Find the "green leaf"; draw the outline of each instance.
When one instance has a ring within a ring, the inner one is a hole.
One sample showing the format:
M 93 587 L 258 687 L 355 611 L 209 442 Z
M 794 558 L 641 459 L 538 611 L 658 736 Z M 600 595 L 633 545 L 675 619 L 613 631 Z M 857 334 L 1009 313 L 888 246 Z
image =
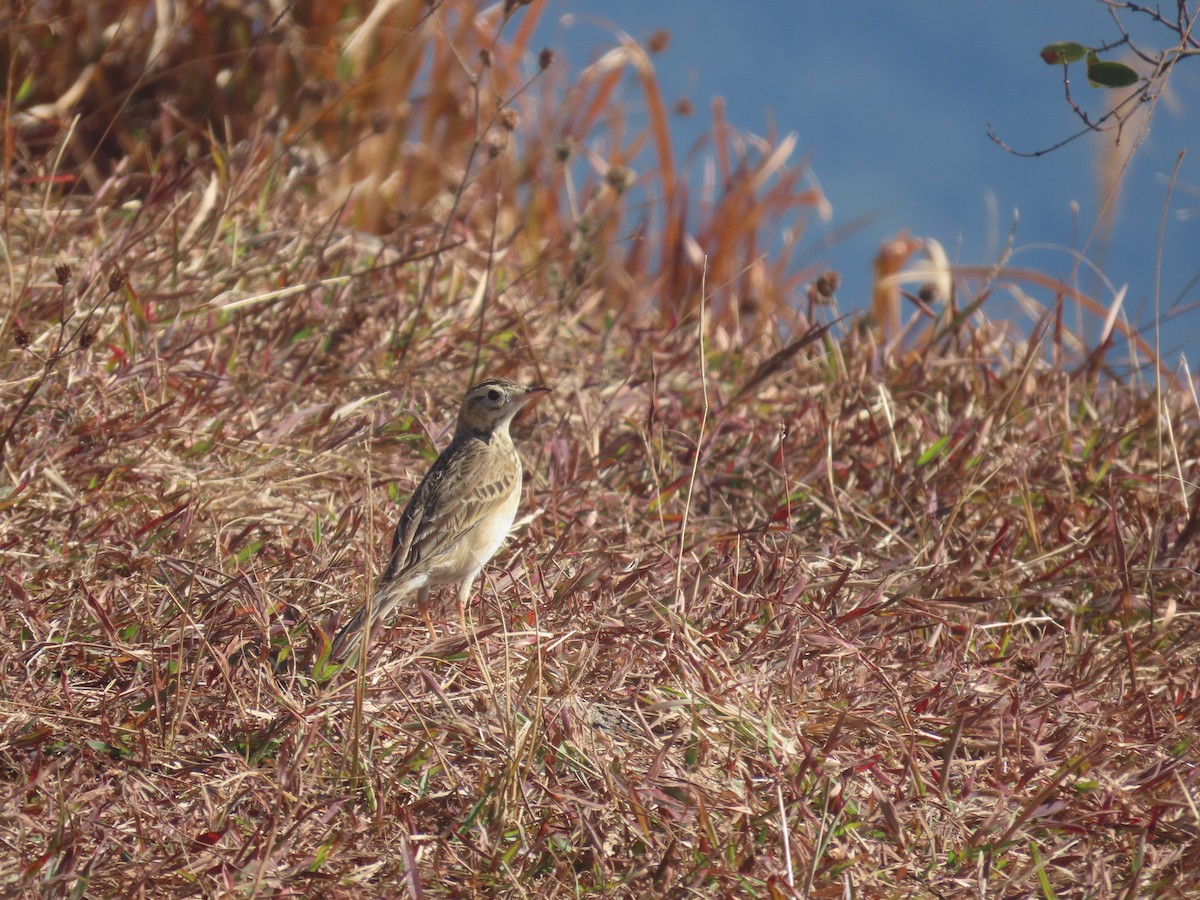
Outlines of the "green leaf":
M 1071 41 L 1061 41 L 1049 44 L 1042 48 L 1040 55 L 1044 62 L 1049 65 L 1056 65 L 1074 62 L 1083 58 L 1089 50 L 1079 43 Z
M 85 740 L 86 745 L 97 752 L 116 758 L 127 755 L 128 751 L 124 748 L 98 740 Z
M 923 467 L 936 457 L 940 456 L 948 444 L 950 439 L 948 435 L 942 437 L 921 455 L 917 462 L 918 467 Z
M 1089 82 L 1095 87 L 1117 88 L 1128 87 L 1138 82 L 1140 78 L 1133 69 L 1122 63 L 1111 61 L 1099 61 L 1089 64 L 1087 71 Z
M 308 872 L 317 872 L 324 866 L 328 859 L 331 850 L 336 846 L 337 842 L 335 838 L 330 838 L 318 847 L 308 867 Z
M 266 543 L 262 540 L 255 540 L 240 549 L 235 557 L 237 565 L 243 565 L 259 551 Z
M 34 84 L 32 75 L 28 75 L 21 84 L 14 99 L 14 105 L 19 108 L 32 96 Z
M 1057 896 L 1045 871 L 1045 865 L 1043 862 L 1036 843 L 1031 842 L 1029 846 L 1031 857 L 1036 866 L 1038 882 L 1042 890 L 1042 896 L 1048 900 L 1054 900 Z

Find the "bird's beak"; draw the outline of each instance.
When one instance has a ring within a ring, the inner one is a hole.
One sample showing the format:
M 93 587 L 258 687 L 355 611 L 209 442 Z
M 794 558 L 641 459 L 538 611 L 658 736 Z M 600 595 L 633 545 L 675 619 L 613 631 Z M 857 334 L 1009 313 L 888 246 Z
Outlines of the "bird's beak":
M 538 385 L 536 386 L 526 386 L 525 393 L 514 398 L 512 401 L 515 407 L 514 415 L 518 414 L 543 396 L 552 390 L 547 387 Z

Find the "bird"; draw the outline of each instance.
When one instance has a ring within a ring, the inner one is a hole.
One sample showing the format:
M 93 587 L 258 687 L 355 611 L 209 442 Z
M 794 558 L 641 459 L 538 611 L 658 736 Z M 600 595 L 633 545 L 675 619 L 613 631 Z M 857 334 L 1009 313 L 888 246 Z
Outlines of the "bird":
M 508 429 L 517 412 L 551 390 L 543 385 L 528 386 L 503 378 L 487 378 L 470 387 L 460 407 L 452 440 L 432 465 L 406 504 L 393 536 L 389 561 L 370 598 L 334 636 L 330 659 L 347 660 L 362 644 L 364 632 L 373 638 L 378 627 L 401 600 L 415 592 L 418 606 L 431 629 L 426 604 L 432 589 L 457 582 L 459 607 L 467 604 L 475 578 L 507 537 L 518 509 L 522 482 L 522 465 Z

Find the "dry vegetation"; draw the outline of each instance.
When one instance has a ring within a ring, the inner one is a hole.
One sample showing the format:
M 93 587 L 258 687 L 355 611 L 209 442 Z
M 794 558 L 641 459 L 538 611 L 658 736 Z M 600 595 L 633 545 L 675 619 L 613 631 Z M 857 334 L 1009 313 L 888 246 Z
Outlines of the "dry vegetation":
M 1186 896 L 1200 890 L 1198 557 L 1200 434 L 1189 382 L 1108 372 L 1105 348 L 1086 353 L 1061 326 L 1066 287 L 1021 281 L 1052 312 L 1024 338 L 983 318 L 986 298 L 1013 281 L 1002 268 L 958 286 L 973 314 L 930 319 L 923 334 L 887 346 L 867 322 L 787 345 L 828 309 L 829 280 L 813 285 L 805 310 L 785 252 L 760 261 L 763 237 L 822 205 L 778 146 L 759 146 L 714 120 L 711 150 L 720 179 L 700 218 L 688 211 L 647 53 L 626 45 L 569 83 L 525 49 L 539 4 L 468 18 L 469 3 L 405 3 L 369 28 L 338 3 L 300 4 L 273 24 L 222 10 L 160 22 L 151 3 L 19 4 L 3 47 L 7 77 L 0 448 L 0 666 L 0 883 L 5 894 L 94 896 L 525 896 Z M 362 680 L 322 665 L 330 622 L 366 594 L 401 503 L 451 427 L 453 408 L 474 371 L 547 381 L 556 392 L 515 428 L 529 467 L 523 519 L 460 622 L 447 601 L 437 640 L 410 610 L 398 617 Z M 623 113 L 634 102 L 648 111 L 640 127 Z

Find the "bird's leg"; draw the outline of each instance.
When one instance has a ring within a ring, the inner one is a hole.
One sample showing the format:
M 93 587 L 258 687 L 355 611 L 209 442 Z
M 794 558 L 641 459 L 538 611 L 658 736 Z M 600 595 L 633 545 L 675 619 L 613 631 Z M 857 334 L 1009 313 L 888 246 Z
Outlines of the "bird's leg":
M 430 615 L 428 605 L 428 601 L 430 594 L 430 590 L 427 586 L 418 590 L 417 599 L 417 603 L 420 614 L 426 625 L 432 640 L 436 640 L 438 636 Z
M 471 596 L 473 584 L 476 576 L 473 574 L 461 582 L 457 593 L 457 602 L 460 624 L 466 634 L 466 609 Z

